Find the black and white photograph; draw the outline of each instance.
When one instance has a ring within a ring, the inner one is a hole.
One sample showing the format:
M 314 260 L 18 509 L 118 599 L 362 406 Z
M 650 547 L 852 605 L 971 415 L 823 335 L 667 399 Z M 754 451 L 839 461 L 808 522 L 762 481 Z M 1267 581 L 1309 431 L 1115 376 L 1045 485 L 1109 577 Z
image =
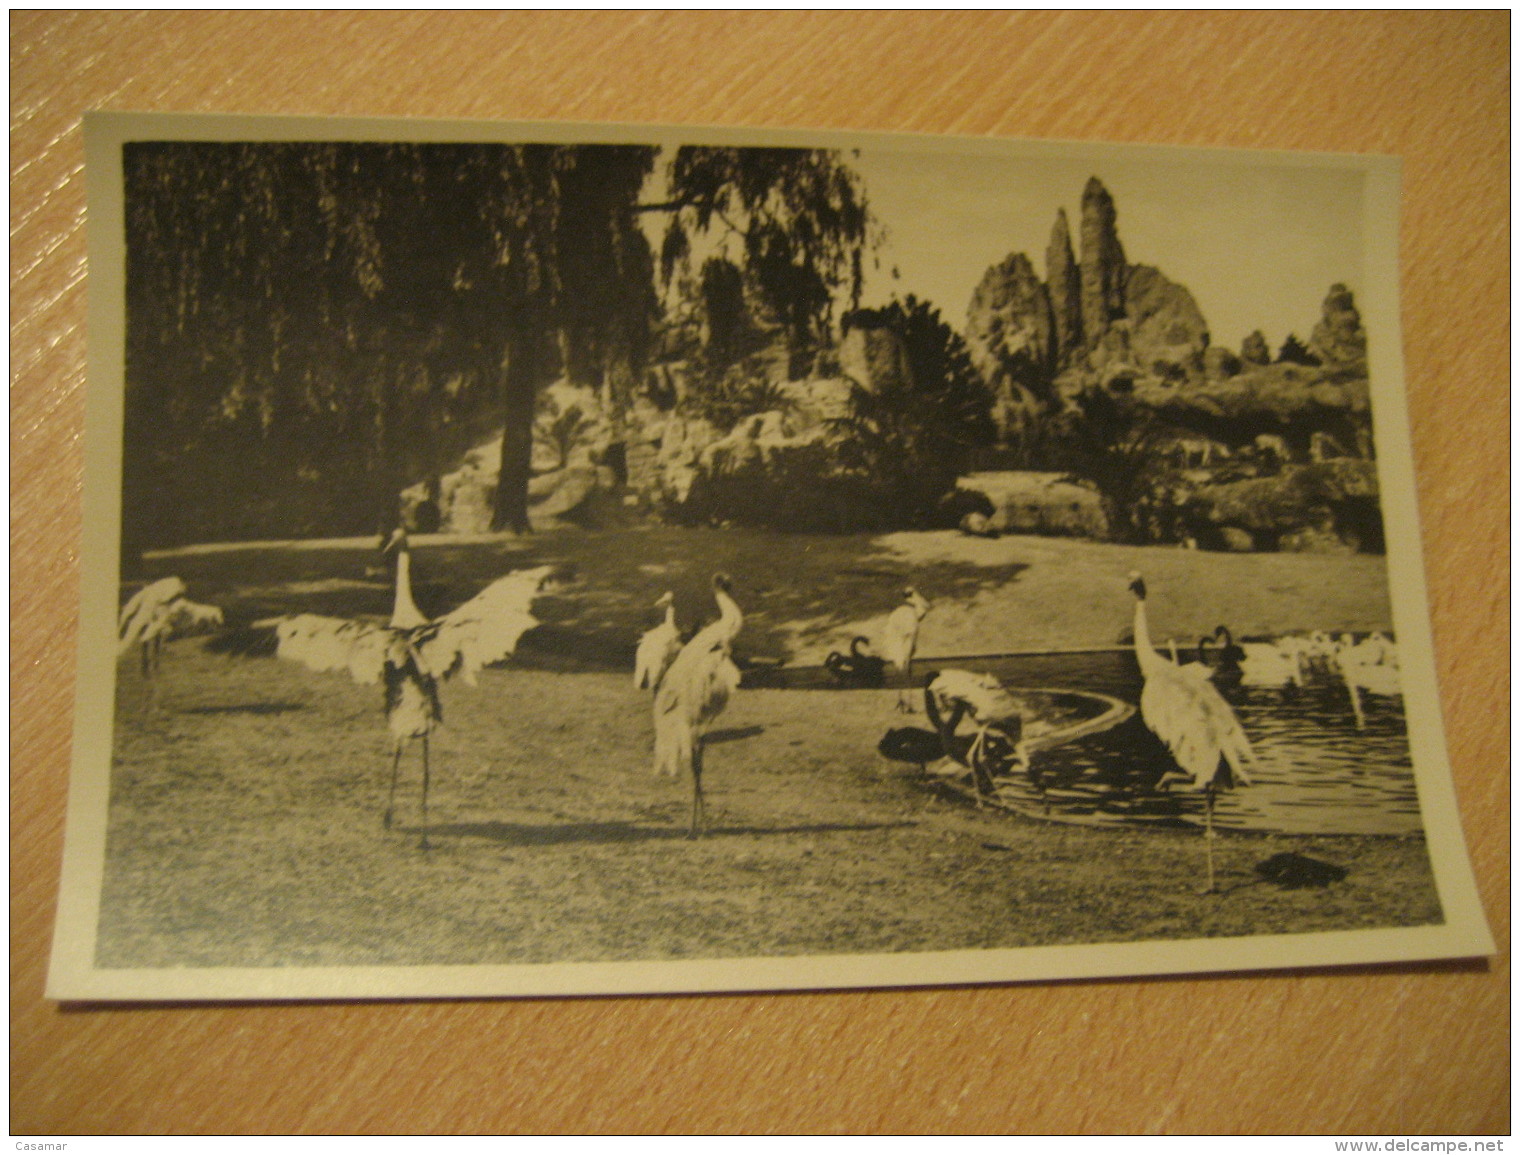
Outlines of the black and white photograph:
M 1398 325 L 1398 163 L 1376 157 L 913 137 L 590 126 L 93 114 L 87 121 L 90 329 L 79 701 L 51 997 L 153 999 L 581 994 L 890 986 L 1182 973 L 1465 957 L 1490 952 L 1446 767 L 1419 547 Z

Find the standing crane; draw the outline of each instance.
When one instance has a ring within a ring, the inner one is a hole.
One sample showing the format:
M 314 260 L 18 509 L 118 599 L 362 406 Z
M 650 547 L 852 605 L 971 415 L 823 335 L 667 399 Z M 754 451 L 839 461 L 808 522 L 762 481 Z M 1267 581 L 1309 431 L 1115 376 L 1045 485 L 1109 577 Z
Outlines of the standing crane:
M 223 626 L 223 612 L 219 607 L 193 602 L 186 597 L 187 587 L 180 577 L 170 576 L 152 582 L 135 593 L 120 610 L 118 625 L 118 658 L 135 646 L 139 647 L 140 669 L 148 690 L 146 704 L 151 706 L 156 699 L 158 675 L 164 643 L 175 637 L 210 631 Z
M 912 687 L 912 663 L 915 652 L 920 624 L 932 605 L 911 584 L 903 590 L 903 602 L 892 611 L 887 620 L 881 646 L 882 654 L 905 676 L 905 686 Z M 897 708 L 901 712 L 914 713 L 909 689 L 900 687 Z
M 1029 759 L 1023 738 L 1022 712 L 1019 704 L 995 676 L 952 669 L 929 674 L 925 691 L 926 714 L 939 733 L 944 754 L 971 767 L 979 802 L 994 795 L 993 768 L 1001 773 L 1014 766 L 1028 769 Z M 955 731 L 964 716 L 976 727 L 969 746 L 963 757 Z
M 693 790 L 690 835 L 695 838 L 706 829 L 705 803 L 702 790 L 703 750 L 706 730 L 723 711 L 740 683 L 740 672 L 732 660 L 731 647 L 743 624 L 743 615 L 731 594 L 731 580 L 721 572 L 711 580 L 720 618 L 702 629 L 680 649 L 656 692 L 653 710 L 655 771 L 661 774 L 690 775 Z
M 674 594 L 667 590 L 655 603 L 655 608 L 665 611 L 662 622 L 642 635 L 636 651 L 634 681 L 636 688 L 657 692 L 664 675 L 681 650 L 682 644 L 674 613 Z
M 412 594 L 410 545 L 405 531 L 396 528 L 383 548 L 395 565 L 393 609 L 387 625 L 304 613 L 260 620 L 228 636 L 212 648 L 235 654 L 269 654 L 300 663 L 315 671 L 346 671 L 358 685 L 384 684 L 384 711 L 392 741 L 392 768 L 384 826 L 391 827 L 402 752 L 411 741 L 420 739 L 422 760 L 422 849 L 429 849 L 428 795 L 430 785 L 429 736 L 443 721 L 437 683 L 457 674 L 473 687 L 483 666 L 511 657 L 521 636 L 539 623 L 530 612 L 533 601 L 548 591 L 555 568 L 547 565 L 515 571 L 493 582 L 464 604 L 433 621 L 417 608 Z
M 1146 613 L 1146 585 L 1140 573 L 1131 573 L 1129 587 L 1135 598 L 1134 649 L 1144 683 L 1140 700 L 1140 711 L 1145 724 L 1165 745 L 1178 769 L 1164 773 L 1156 788 L 1163 791 L 1178 782 L 1204 792 L 1206 809 L 1205 830 L 1209 892 L 1215 891 L 1212 814 L 1219 785 L 1251 784 L 1244 763 L 1255 760 L 1251 746 L 1232 709 L 1209 679 L 1190 675 L 1157 652 L 1151 644 Z

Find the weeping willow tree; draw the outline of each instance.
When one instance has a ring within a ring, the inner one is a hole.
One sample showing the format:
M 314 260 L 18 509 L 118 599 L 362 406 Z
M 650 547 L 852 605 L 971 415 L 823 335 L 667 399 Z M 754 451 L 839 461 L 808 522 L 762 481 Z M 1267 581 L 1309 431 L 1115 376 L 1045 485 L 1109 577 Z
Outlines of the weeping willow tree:
M 843 295 L 851 308 L 858 306 L 862 288 L 864 256 L 880 236 L 861 181 L 837 150 L 685 146 L 677 150 L 666 173 L 670 199 L 647 207 L 670 213 L 661 250 L 661 274 L 667 284 L 700 253 L 705 257 L 703 292 L 712 296 L 712 272 L 740 269 L 744 291 L 786 335 L 791 375 L 799 376 L 811 368 L 813 355 L 829 341 L 836 304 Z M 725 282 L 717 287 L 732 295 L 734 286 Z
M 666 201 L 640 203 L 659 153 L 653 146 L 292 142 L 143 142 L 124 146 L 127 333 L 124 534 L 143 546 L 201 538 L 368 530 L 393 515 L 397 491 L 417 479 L 430 479 L 487 428 L 505 427 L 494 526 L 525 531 L 535 406 L 540 390 L 560 373 L 600 389 L 614 421 L 630 402 L 658 317 L 655 256 L 641 223 L 649 212 L 669 214 L 663 264 L 680 260 L 693 238 L 713 231 L 739 238 L 745 276 L 800 340 L 826 326 L 832 295 L 852 269 L 856 287 L 867 216 L 859 185 L 833 154 L 804 150 L 678 149 L 670 166 Z
M 655 154 L 652 148 L 330 143 L 162 143 L 129 144 L 124 151 L 127 310 L 125 514 L 129 538 L 146 544 L 187 538 L 367 528 L 390 515 L 397 491 L 412 479 L 436 477 L 441 465 L 492 424 L 505 422 L 508 442 L 497 514 L 500 524 L 526 529 L 525 495 L 534 397 L 560 366 L 617 365 L 627 380 L 642 354 L 653 312 L 652 254 L 631 212 Z

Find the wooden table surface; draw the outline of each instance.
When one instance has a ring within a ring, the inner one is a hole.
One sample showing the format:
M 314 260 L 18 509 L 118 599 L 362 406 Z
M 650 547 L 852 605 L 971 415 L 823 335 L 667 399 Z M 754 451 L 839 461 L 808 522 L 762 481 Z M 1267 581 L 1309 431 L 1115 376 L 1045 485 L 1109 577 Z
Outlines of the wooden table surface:
M 11 1126 L 14 1133 L 181 1132 L 1324 1132 L 1380 1135 L 1509 1131 L 1509 548 L 1509 12 L 1479 13 L 487 13 L 11 13 L 11 550 Z M 751 996 L 69 1009 L 42 999 L 61 851 L 75 661 L 85 340 L 85 258 L 81 112 L 92 109 L 588 120 L 903 131 L 1396 154 L 1403 158 L 1402 303 L 1409 404 L 1440 687 L 1456 787 L 1483 900 L 1502 953 L 1487 962 L 1170 980 Z

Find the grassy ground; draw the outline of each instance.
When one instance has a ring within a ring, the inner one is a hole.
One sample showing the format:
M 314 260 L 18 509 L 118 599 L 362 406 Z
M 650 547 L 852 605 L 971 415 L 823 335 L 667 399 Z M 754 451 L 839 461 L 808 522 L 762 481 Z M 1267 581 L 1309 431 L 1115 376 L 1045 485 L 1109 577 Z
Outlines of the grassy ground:
M 420 851 L 417 752 L 404 762 L 396 828 L 381 828 L 390 765 L 377 689 L 281 663 L 224 659 L 183 641 L 168 650 L 157 710 L 144 710 L 137 671 L 122 665 L 99 959 L 103 966 L 464 963 L 683 958 L 947 949 L 1252 934 L 1418 924 L 1440 919 L 1422 839 L 1227 835 L 1217 843 L 1222 894 L 1199 896 L 1204 842 L 1196 831 L 1067 827 L 972 807 L 958 794 L 875 752 L 882 731 L 899 723 L 891 690 L 842 693 L 742 691 L 719 722 L 708 753 L 709 837 L 687 840 L 688 785 L 651 774 L 649 703 L 624 669 L 597 671 L 586 663 L 626 652 L 660 590 L 676 589 L 685 622 L 706 610 L 703 584 L 716 567 L 733 572 L 749 617 L 743 641 L 754 655 L 803 655 L 870 621 L 910 576 L 938 601 L 925 627 L 925 649 L 941 652 L 1112 643 L 1129 620 L 1123 575 L 1141 567 L 1153 585 L 1157 628 L 1185 635 L 1259 612 L 1239 610 L 1246 578 L 1259 583 L 1264 628 L 1379 626 L 1376 559 L 1223 556 L 1020 539 L 986 542 L 930 534 L 878 539 L 789 539 L 655 530 L 591 536 L 567 532 L 513 542 L 421 546 L 417 559 L 424 609 L 438 610 L 505 568 L 542 557 L 576 563 L 582 580 L 546 610 L 552 640 L 579 639 L 578 661 L 557 663 L 552 645 L 524 667 L 486 671 L 478 688 L 444 687 L 445 727 L 434 737 L 431 852 Z M 152 559 L 154 574 L 176 572 L 235 617 L 292 609 L 384 613 L 389 597 L 366 548 L 209 552 Z M 1349 878 L 1326 889 L 1284 891 L 1257 881 L 1253 865 L 1284 849 L 1349 866 Z

